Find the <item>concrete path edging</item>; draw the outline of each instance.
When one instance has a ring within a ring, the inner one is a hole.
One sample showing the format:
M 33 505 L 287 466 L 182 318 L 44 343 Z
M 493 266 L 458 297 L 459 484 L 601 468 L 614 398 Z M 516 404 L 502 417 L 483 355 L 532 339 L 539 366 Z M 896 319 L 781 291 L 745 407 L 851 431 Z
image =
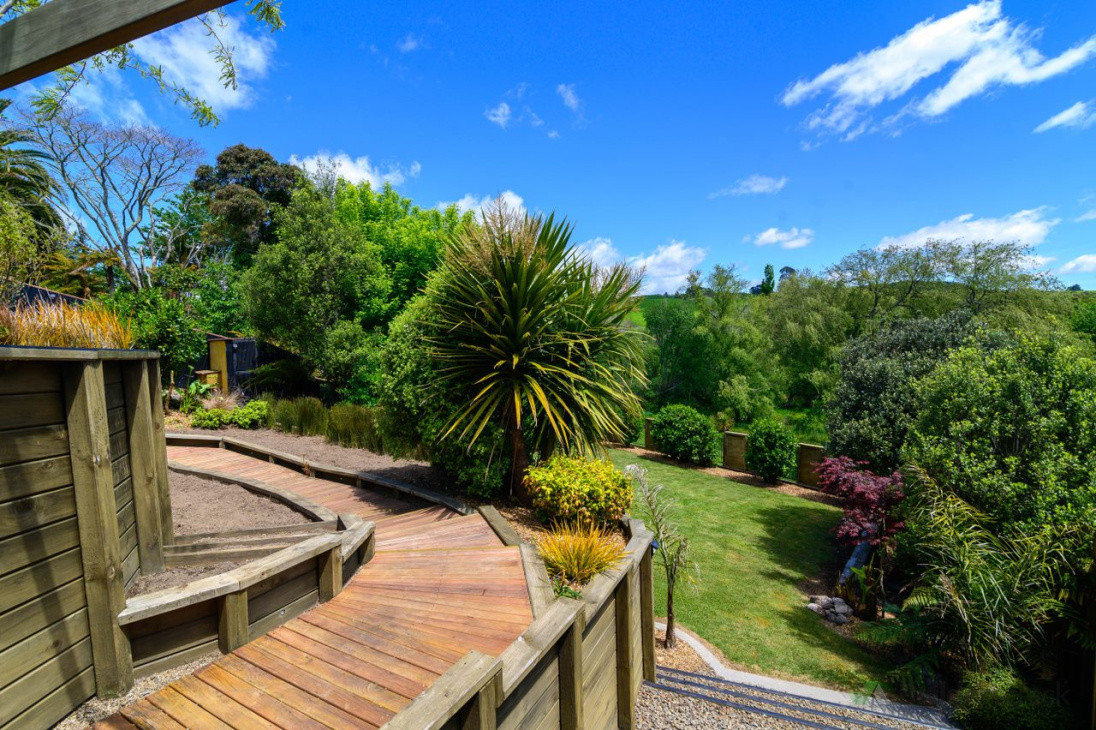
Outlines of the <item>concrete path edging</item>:
M 694 649 L 715 675 L 723 679 L 767 690 L 782 692 L 810 699 L 833 703 L 856 709 L 866 709 L 888 714 L 898 718 L 950 728 L 956 727 L 949 722 L 945 713 L 935 708 L 892 701 L 850 692 L 834 690 L 777 678 L 745 672 L 727 667 L 695 634 L 676 625 L 675 630 L 683 641 Z M 655 622 L 655 628 L 665 631 L 665 622 Z

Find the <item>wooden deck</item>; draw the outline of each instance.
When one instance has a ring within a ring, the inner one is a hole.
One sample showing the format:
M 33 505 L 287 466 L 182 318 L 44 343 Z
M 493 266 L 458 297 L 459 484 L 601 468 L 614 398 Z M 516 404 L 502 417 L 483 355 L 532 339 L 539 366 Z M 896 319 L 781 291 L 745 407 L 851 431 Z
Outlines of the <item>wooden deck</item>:
M 215 662 L 127 707 L 96 726 L 105 728 L 260 727 L 305 728 L 369 728 L 382 726 L 471 649 L 497 657 L 533 621 L 519 548 L 504 546 L 480 514 L 462 516 L 447 508 L 314 478 L 250 456 L 220 448 L 168 446 L 168 458 L 188 466 L 247 477 L 290 490 L 339 513 L 353 512 L 376 523 L 377 552 L 339 595 Z

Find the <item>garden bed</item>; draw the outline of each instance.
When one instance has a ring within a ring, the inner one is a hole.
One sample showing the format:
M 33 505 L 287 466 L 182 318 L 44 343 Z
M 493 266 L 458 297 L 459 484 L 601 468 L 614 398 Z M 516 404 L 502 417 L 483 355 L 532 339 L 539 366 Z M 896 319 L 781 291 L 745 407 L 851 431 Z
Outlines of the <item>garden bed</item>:
M 191 475 L 172 472 L 169 477 L 174 531 L 176 536 L 191 534 L 303 524 L 311 522 L 306 516 L 278 501 L 252 492 L 241 487 Z M 211 564 L 175 566 L 150 575 L 139 575 L 127 591 L 127 597 L 148 593 L 228 571 L 247 561 L 239 560 Z

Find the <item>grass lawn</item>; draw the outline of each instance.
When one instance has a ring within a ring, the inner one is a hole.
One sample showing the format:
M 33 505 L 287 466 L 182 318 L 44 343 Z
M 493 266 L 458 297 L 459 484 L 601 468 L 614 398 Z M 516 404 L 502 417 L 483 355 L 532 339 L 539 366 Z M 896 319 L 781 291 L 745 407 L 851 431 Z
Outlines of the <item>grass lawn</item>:
M 677 522 L 690 540 L 693 557 L 701 569 L 697 590 L 679 586 L 675 600 L 677 620 L 723 651 L 727 659 L 746 670 L 851 690 L 861 690 L 869 680 L 882 681 L 888 668 L 882 660 L 830 629 L 821 618 L 806 610 L 802 583 L 831 571 L 840 558 L 830 531 L 841 514 L 836 508 L 798 497 L 735 482 L 696 470 L 659 463 L 625 451 L 615 450 L 609 452 L 618 469 L 635 462 L 648 469 L 651 483 L 665 486 L 664 493 L 676 501 Z M 665 616 L 665 582 L 656 557 L 655 566 L 655 611 Z M 643 519 L 643 510 L 636 509 L 634 515 Z

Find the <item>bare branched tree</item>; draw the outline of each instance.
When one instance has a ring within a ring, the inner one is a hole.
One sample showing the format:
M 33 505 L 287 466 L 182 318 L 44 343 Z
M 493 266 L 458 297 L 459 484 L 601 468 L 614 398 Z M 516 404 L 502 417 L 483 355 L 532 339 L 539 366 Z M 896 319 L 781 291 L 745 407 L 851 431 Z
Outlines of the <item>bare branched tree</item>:
M 176 137 L 155 127 L 133 126 L 110 126 L 98 123 L 82 112 L 66 109 L 47 121 L 26 113 L 24 120 L 36 143 L 49 154 L 51 166 L 65 193 L 63 211 L 78 239 L 97 251 L 111 254 L 119 260 L 128 280 L 137 290 L 150 286 L 150 271 L 160 264 L 165 247 L 154 245 L 158 229 L 157 210 L 169 197 L 183 188 L 203 152 L 192 140 Z

